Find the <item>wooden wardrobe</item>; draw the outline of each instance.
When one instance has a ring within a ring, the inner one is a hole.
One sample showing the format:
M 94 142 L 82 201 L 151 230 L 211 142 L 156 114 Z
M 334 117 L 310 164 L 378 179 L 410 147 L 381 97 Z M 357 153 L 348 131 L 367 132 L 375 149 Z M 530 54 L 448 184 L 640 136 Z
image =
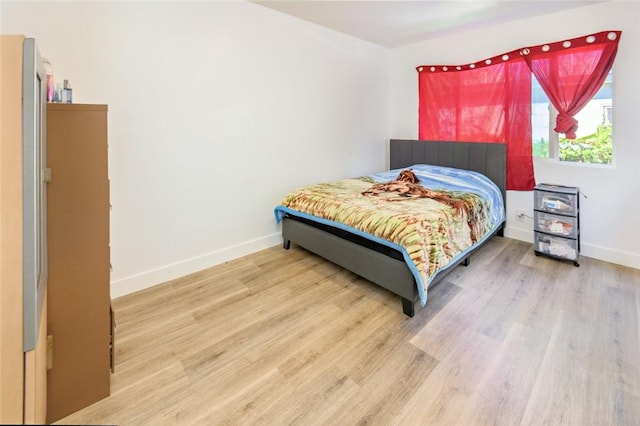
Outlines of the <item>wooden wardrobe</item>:
M 23 196 L 23 50 L 26 37 L 22 35 L 0 35 L 0 248 L 0 424 L 38 424 L 44 422 L 46 415 L 46 315 L 47 303 L 44 299 L 35 349 L 24 352 L 24 327 L 23 228 L 24 201 Z
M 51 179 L 48 185 L 48 245 L 49 266 L 47 329 L 52 348 L 52 357 L 47 379 L 47 422 L 53 422 L 110 395 L 111 352 L 113 344 L 110 296 L 110 270 L 109 219 L 110 213 L 107 146 L 107 105 L 49 104 L 47 111 L 48 166 L 51 171 Z

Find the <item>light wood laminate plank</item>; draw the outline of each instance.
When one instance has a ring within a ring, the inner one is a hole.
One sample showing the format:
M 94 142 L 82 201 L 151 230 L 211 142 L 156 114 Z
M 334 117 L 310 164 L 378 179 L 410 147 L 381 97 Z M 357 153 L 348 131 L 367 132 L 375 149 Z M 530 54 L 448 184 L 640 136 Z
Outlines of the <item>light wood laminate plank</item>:
M 287 251 L 277 246 L 113 301 L 118 320 L 116 365 L 110 397 L 65 418 L 59 423 L 174 424 L 302 425 L 401 424 L 517 425 L 522 424 L 634 424 L 640 417 L 640 271 L 581 257 L 581 266 L 533 256 L 532 244 L 496 237 L 473 257 L 470 266 L 457 268 L 448 279 L 429 290 L 428 304 L 411 319 L 402 314 L 399 298 L 296 246 Z

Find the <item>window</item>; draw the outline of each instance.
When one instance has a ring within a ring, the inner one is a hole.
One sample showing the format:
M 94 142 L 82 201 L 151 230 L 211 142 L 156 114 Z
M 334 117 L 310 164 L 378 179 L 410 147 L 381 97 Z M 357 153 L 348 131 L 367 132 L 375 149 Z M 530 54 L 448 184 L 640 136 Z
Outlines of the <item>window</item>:
M 613 97 L 612 92 L 613 74 L 610 70 L 603 85 L 593 98 L 575 117 L 579 122 L 575 140 L 570 140 L 553 131 L 557 112 L 535 78 L 532 76 L 532 109 L 531 113 L 532 127 L 532 149 L 534 157 L 543 158 L 552 158 L 564 162 L 591 164 L 612 164 L 612 123 Z

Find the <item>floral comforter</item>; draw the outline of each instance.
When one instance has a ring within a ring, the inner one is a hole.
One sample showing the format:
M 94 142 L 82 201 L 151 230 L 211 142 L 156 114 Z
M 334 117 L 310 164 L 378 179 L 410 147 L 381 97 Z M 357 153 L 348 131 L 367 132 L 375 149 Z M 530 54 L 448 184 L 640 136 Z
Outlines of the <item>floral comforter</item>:
M 350 179 L 318 184 L 297 189 L 288 194 L 275 209 L 276 221 L 280 221 L 285 214 L 302 217 L 343 229 L 400 251 L 416 280 L 422 306 L 426 303 L 427 288 L 437 273 L 445 269 L 491 235 L 504 222 L 504 206 L 500 190 L 487 178 L 479 173 L 439 166 L 413 165 L 411 169 L 422 186 L 461 201 L 470 208 L 458 210 L 433 198 L 409 198 L 399 201 L 396 194 L 379 194 L 372 196 L 363 194 L 374 184 L 395 180 L 401 169 Z

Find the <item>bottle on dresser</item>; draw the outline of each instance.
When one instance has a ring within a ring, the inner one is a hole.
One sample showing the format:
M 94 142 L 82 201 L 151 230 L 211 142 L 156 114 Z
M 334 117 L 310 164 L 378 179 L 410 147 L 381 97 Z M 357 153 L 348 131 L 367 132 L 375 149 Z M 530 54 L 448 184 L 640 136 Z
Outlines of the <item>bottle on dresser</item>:
M 62 98 L 61 102 L 72 103 L 72 89 L 68 80 L 64 80 Z
M 50 62 L 47 58 L 43 58 L 43 61 L 47 78 L 47 102 L 54 102 L 54 85 L 53 72 L 53 68 Z

